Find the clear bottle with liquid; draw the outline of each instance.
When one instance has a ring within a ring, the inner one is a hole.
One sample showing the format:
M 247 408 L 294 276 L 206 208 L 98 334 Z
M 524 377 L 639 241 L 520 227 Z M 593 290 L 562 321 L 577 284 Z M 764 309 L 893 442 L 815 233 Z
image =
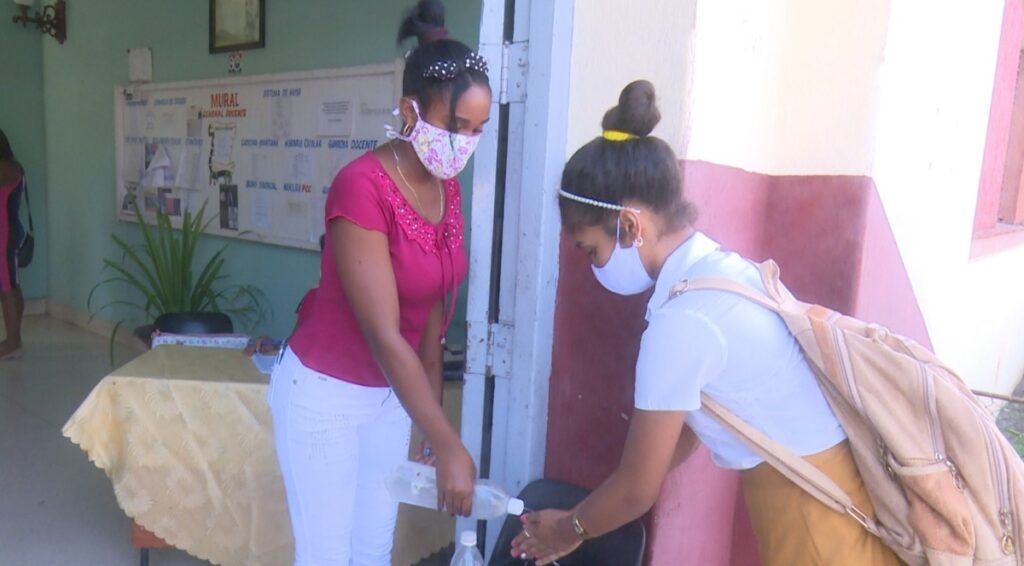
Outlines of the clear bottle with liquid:
M 449 566 L 484 566 L 484 560 L 477 547 L 477 533 L 469 530 L 461 533 L 459 541 L 459 545 L 455 552 Z
M 413 462 L 407 462 L 402 464 L 386 477 L 385 481 L 388 492 L 395 499 L 401 502 L 421 507 L 433 509 L 437 508 L 436 468 Z M 470 518 L 480 520 L 499 518 L 507 514 L 520 515 L 524 512 L 523 500 L 511 497 L 499 487 L 486 480 L 477 480 L 474 492 L 472 514 Z

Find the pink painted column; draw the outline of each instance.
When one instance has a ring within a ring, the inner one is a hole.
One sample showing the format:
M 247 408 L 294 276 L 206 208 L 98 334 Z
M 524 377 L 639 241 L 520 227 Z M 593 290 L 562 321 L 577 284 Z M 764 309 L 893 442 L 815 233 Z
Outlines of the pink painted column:
M 994 230 L 996 226 L 1002 186 L 1006 165 L 1017 80 L 1018 65 L 1024 33 L 1024 8 L 1019 0 L 1006 0 L 1000 40 L 987 135 L 974 224 L 975 234 Z

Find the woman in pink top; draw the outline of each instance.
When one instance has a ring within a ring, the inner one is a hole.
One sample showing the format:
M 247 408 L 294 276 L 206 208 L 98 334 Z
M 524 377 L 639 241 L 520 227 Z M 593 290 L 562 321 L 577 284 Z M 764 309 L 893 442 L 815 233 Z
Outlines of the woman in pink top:
M 408 456 L 411 421 L 422 431 L 437 468 L 440 509 L 463 516 L 470 514 L 476 469 L 474 463 L 442 409 L 442 340 L 453 315 L 456 291 L 468 268 L 460 206 L 460 187 L 455 178 L 473 152 L 490 111 L 491 97 L 485 61 L 462 43 L 446 38 L 443 7 L 438 0 L 421 0 L 409 13 L 399 29 L 398 42 L 416 36 L 420 43 L 406 58 L 400 107 L 403 130 L 389 133 L 394 140 L 356 159 L 337 174 L 327 198 L 325 225 L 327 236 L 318 288 L 301 307 L 296 328 L 272 378 L 270 399 L 278 457 L 284 479 L 295 540 L 295 564 L 389 564 L 397 505 L 386 492 L 383 479 Z
M 25 236 L 25 231 L 19 219 L 19 211 L 24 185 L 24 174 L 21 166 L 16 160 L 6 135 L 0 129 L 0 249 L 4 255 L 0 264 L 0 303 L 6 332 L 4 341 L 0 343 L 0 361 L 14 359 L 20 357 L 22 352 L 21 333 L 21 324 L 24 308 L 24 303 L 19 283 L 17 259 L 17 252 Z

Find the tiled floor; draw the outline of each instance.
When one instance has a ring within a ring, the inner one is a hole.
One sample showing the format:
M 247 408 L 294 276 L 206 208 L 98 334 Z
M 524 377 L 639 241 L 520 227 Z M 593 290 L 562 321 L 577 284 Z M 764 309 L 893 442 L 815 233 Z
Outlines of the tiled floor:
M 103 472 L 90 463 L 82 451 L 60 434 L 62 426 L 92 388 L 110 369 L 107 339 L 47 317 L 27 317 L 24 326 L 26 354 L 21 360 L 0 362 L 0 566 L 130 566 L 139 563 L 139 553 L 130 545 L 130 522 L 118 507 L 109 481 Z M 208 564 L 177 550 L 156 550 L 151 553 L 152 566 L 191 566 Z M 115 353 L 119 364 L 138 353 L 119 346 Z
M 102 471 L 89 462 L 84 452 L 61 435 L 62 426 L 91 390 L 111 370 L 108 339 L 48 317 L 26 317 L 24 327 L 26 354 L 21 360 L 0 362 L 0 566 L 131 566 L 139 563 L 139 553 L 130 544 L 130 522 L 118 507 L 110 482 Z M 406 566 L 438 548 L 436 540 L 446 540 L 454 528 L 452 519 L 431 511 L 403 507 L 396 534 L 395 564 Z M 153 566 L 195 566 L 209 564 L 178 550 L 152 550 L 149 562 Z M 458 428 L 458 408 L 461 404 L 461 385 L 446 382 L 446 410 Z M 142 352 L 118 345 L 115 351 L 116 367 Z

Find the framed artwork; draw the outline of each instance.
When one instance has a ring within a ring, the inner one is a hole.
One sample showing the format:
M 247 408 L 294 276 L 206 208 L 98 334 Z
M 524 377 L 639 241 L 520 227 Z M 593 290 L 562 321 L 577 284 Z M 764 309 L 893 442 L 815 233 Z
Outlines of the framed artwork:
M 265 47 L 265 0 L 209 0 L 209 53 L 217 53 Z

